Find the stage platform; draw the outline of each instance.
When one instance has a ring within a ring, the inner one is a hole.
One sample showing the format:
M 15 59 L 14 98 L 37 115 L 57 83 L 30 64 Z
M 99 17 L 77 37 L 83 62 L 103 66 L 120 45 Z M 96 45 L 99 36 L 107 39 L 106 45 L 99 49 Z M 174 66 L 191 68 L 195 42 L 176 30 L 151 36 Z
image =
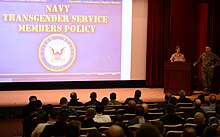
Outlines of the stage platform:
M 70 97 L 69 96 L 72 91 L 76 92 L 80 101 L 84 103 L 90 100 L 89 96 L 91 92 L 96 92 L 97 94 L 97 100 L 102 101 L 100 100 L 104 97 L 108 97 L 108 99 L 111 92 L 115 92 L 117 94 L 117 98 L 120 102 L 124 102 L 126 98 L 135 96 L 134 95 L 134 91 L 138 89 L 142 91 L 142 94 L 141 99 L 145 102 L 160 102 L 164 101 L 164 89 L 162 88 L 110 88 L 106 89 L 77 89 L 47 90 L 31 90 L 11 91 L 0 91 L 0 107 L 8 107 L 23 106 L 27 104 L 29 96 L 34 95 L 38 97 L 38 99 L 40 99 L 44 105 L 49 104 L 58 105 L 61 97 L 66 97 L 69 101 Z M 188 97 L 193 100 L 203 93 L 202 91 L 194 91 L 194 94 Z M 219 100 L 220 96 L 217 95 Z

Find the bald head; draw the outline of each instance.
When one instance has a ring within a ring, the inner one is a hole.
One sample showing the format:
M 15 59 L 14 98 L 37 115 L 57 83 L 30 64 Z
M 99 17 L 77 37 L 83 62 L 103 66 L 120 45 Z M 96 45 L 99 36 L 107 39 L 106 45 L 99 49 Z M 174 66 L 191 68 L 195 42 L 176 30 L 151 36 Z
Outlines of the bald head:
M 180 90 L 179 93 L 179 97 L 182 97 L 180 98 L 185 97 L 185 90 Z
M 198 125 L 204 124 L 205 122 L 205 117 L 203 113 L 200 112 L 196 112 L 198 113 L 195 113 L 194 118 L 195 123 Z
M 134 100 L 130 100 L 128 103 L 128 107 L 133 108 L 137 107 L 136 106 L 136 102 Z
M 116 125 L 112 125 L 108 130 L 108 135 L 109 133 L 110 137 L 125 137 L 124 131 L 120 126 Z
M 197 135 L 195 129 L 192 127 L 186 127 L 183 131 L 183 137 L 196 137 Z
M 197 108 L 200 108 L 201 106 L 201 100 L 200 99 L 196 99 L 194 102 L 194 106 Z

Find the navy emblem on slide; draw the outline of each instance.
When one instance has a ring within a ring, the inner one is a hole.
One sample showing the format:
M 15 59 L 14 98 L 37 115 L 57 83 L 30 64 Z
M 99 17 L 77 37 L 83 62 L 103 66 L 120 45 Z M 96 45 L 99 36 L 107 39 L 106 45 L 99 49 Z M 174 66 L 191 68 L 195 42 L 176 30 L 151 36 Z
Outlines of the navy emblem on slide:
M 70 67 L 71 67 L 75 60 L 76 56 L 76 49 L 75 45 L 70 38 L 62 34 L 53 34 L 46 37 L 41 43 L 38 52 L 38 56 L 41 63 L 47 70 L 54 72 L 61 72 L 66 70 Z

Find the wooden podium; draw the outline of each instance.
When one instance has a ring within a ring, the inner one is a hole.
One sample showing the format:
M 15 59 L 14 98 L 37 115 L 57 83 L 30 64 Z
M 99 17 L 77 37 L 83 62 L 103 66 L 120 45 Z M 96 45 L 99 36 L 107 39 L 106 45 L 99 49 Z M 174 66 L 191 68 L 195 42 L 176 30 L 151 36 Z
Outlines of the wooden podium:
M 165 62 L 164 65 L 164 93 L 169 92 L 173 94 L 179 94 L 179 92 L 181 89 L 185 90 L 186 94 L 187 95 L 191 95 L 193 92 L 193 85 L 192 68 L 192 63 L 174 62 Z

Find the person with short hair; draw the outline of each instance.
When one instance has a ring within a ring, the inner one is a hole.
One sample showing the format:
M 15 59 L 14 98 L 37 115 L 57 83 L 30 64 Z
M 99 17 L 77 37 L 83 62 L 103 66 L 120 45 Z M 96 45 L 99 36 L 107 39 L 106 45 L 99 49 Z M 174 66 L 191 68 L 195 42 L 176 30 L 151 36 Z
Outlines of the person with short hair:
M 136 103 L 137 104 L 142 104 L 143 102 L 140 98 L 142 93 L 141 90 L 136 90 L 134 96 L 134 98 L 127 98 L 124 103 L 124 106 L 126 103 L 127 105 L 130 100 L 134 100 Z
M 83 103 L 78 101 L 79 99 L 77 97 L 77 93 L 76 92 L 72 92 L 70 95 L 70 99 L 71 98 L 69 102 L 68 101 L 68 106 L 83 106 Z
M 178 45 L 177 45 L 175 49 L 176 51 L 176 53 L 172 54 L 171 58 L 170 59 L 171 62 L 185 62 L 185 58 L 183 54 L 181 53 L 180 52 L 181 47 Z
M 207 128 L 207 124 L 205 122 L 205 117 L 203 113 L 199 112 L 197 112 L 196 114 L 195 112 L 194 119 L 196 126 L 196 132 L 197 136 L 202 136 L 203 132 L 203 131 L 205 128 L 206 126 Z
M 74 109 L 68 106 L 68 101 L 66 97 L 62 97 L 60 100 L 60 107 L 61 105 L 60 111 L 66 111 L 70 114 L 68 115 L 74 115 L 78 116 L 77 111 Z
M 154 125 L 148 124 L 145 124 L 141 125 L 141 126 L 136 132 L 136 137 L 161 137 L 161 135 L 159 131 Z
M 109 100 L 108 105 L 121 105 L 121 102 L 117 101 L 116 98 L 116 93 L 112 92 L 110 95 L 110 102 Z
M 213 94 L 209 96 L 209 106 L 204 106 L 203 109 L 205 112 L 210 111 L 215 111 L 216 104 L 217 100 L 215 95 Z
M 176 101 L 179 103 L 191 103 L 192 102 L 191 99 L 187 98 L 186 98 L 185 94 L 185 90 L 180 90 L 179 93 L 179 99 Z
M 84 120 L 85 121 L 82 121 L 81 127 L 84 128 L 97 127 L 97 125 L 98 127 L 97 122 L 96 123 L 93 119 L 95 116 L 96 112 L 94 108 L 88 108 L 86 111 L 85 116 L 86 116 Z
M 203 85 L 204 94 L 207 95 L 212 91 L 212 84 L 213 80 L 214 72 L 215 67 L 220 65 L 220 60 L 218 56 L 216 54 L 212 53 L 211 48 L 210 46 L 206 46 L 205 48 L 205 52 L 201 55 L 200 56 L 197 61 L 192 65 L 196 66 L 198 64 L 202 62 L 203 63 L 202 66 L 202 70 L 201 68 L 202 73 L 202 77 Z
M 89 106 L 95 106 L 101 102 L 97 101 L 97 96 L 96 92 L 92 92 L 90 95 L 90 99 L 92 99 L 84 104 L 86 107 Z
M 94 118 L 92 119 L 96 122 L 99 123 L 103 123 L 112 122 L 112 121 L 109 115 L 105 115 L 101 114 L 104 112 L 104 105 L 100 103 L 96 105 L 96 114 Z
M 195 129 L 192 127 L 188 127 L 184 128 L 183 132 L 183 136 L 181 137 L 196 137 L 197 136 L 196 133 Z

